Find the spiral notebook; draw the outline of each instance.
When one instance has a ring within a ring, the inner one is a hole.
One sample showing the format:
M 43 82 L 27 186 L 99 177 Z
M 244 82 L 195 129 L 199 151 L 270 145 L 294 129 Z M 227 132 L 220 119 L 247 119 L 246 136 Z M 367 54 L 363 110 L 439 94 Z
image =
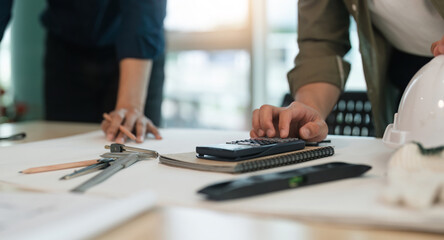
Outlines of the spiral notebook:
M 271 168 L 304 162 L 330 156 L 334 154 L 334 148 L 331 146 L 314 146 L 312 147 L 306 147 L 301 150 L 289 152 L 252 159 L 236 162 L 229 162 L 201 159 L 196 157 L 196 153 L 194 152 L 171 154 L 165 154 L 160 156 L 160 163 L 172 166 L 204 171 L 208 171 L 230 173 L 239 173 L 248 172 Z

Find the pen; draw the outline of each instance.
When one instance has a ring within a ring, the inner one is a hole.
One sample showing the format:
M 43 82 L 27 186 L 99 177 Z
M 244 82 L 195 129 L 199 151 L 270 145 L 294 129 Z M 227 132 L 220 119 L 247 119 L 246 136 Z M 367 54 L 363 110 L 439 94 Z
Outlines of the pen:
M 89 160 L 76 162 L 64 163 L 60 164 L 43 166 L 26 169 L 22 171 L 18 172 L 21 173 L 27 174 L 45 172 L 59 170 L 73 168 L 79 167 L 83 167 L 98 163 L 100 161 L 97 159 L 95 160 Z
M 319 146 L 320 144 L 327 143 L 331 143 L 331 141 L 332 140 L 327 139 L 317 142 L 306 142 L 305 145 L 308 146 Z
M 120 131 L 122 132 L 131 139 L 135 141 L 136 140 L 136 136 L 130 131 L 126 128 L 124 126 L 120 125 L 119 128 Z M 112 122 L 112 120 L 110 116 L 106 113 L 103 113 L 103 118 L 108 121 Z
M 26 137 L 26 133 L 22 132 L 20 133 L 14 134 L 10 136 L 4 137 L 0 137 L 0 140 L 21 140 L 25 138 Z

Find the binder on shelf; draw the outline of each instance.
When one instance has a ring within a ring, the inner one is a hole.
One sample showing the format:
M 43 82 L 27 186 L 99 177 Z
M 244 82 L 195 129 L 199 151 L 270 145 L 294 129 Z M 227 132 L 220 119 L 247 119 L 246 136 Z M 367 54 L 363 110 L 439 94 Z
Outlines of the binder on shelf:
M 326 157 L 330 156 L 334 154 L 334 148 L 331 146 L 316 146 L 312 147 L 306 147 L 301 150 L 266 156 L 237 162 L 231 162 L 211 160 L 197 158 L 195 152 L 180 153 L 172 154 L 165 154 L 160 156 L 160 163 L 172 166 L 204 171 L 220 172 L 229 173 L 239 173 L 250 172 L 265 169 L 288 165 L 300 163 Z

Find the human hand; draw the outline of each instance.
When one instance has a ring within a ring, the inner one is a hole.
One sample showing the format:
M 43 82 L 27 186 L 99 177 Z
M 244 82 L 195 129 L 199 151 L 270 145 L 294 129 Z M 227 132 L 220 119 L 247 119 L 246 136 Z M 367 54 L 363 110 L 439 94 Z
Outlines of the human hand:
M 437 56 L 441 54 L 444 54 L 444 35 L 443 38 L 440 40 L 433 43 L 432 43 L 431 47 L 431 51 L 435 57 L 436 56 Z
M 283 138 L 290 137 L 297 137 L 309 141 L 320 141 L 325 139 L 328 133 L 328 128 L 326 123 L 318 111 L 302 103 L 296 101 L 286 108 L 282 107 L 277 107 L 269 105 L 264 105 L 259 109 L 253 110 L 253 120 L 252 122 L 253 128 L 250 132 L 250 137 L 254 138 L 261 137 L 279 137 Z
M 119 132 L 119 128 L 121 125 L 125 128 L 131 131 L 135 131 L 136 135 L 136 142 L 141 143 L 143 142 L 147 133 L 152 133 L 156 139 L 161 139 L 159 132 L 155 125 L 141 112 L 136 110 L 129 110 L 124 108 L 120 108 L 113 111 L 109 113 L 111 121 L 103 120 L 101 124 L 102 129 L 106 135 L 106 138 L 110 141 L 114 141 L 123 145 L 128 137 L 122 132 Z

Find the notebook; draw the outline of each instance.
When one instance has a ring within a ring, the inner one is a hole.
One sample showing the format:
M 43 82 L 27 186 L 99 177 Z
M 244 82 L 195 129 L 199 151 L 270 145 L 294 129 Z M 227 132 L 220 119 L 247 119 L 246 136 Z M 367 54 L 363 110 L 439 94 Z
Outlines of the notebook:
M 331 146 L 309 146 L 311 147 L 306 147 L 302 150 L 261 157 L 237 162 L 229 162 L 201 159 L 196 157 L 196 153 L 192 152 L 171 154 L 165 154 L 160 156 L 160 163 L 172 166 L 204 171 L 220 172 L 227 173 L 241 173 L 254 171 L 271 168 L 304 162 L 330 156 L 334 154 L 334 148 Z

